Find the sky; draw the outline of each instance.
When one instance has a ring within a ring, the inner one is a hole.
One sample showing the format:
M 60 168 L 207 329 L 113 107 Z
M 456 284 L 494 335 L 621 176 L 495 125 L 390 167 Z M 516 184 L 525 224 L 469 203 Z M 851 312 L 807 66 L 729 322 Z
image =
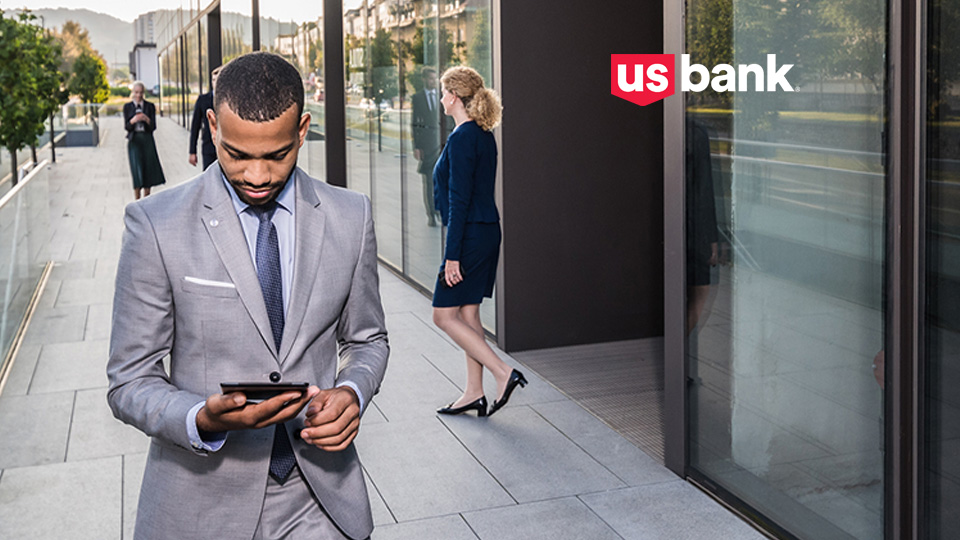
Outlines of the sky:
M 192 5 L 195 9 L 208 7 L 213 0 L 148 0 L 143 2 L 124 0 L 0 0 L 0 9 L 9 10 L 24 7 L 34 10 L 44 8 L 88 9 L 92 11 L 108 14 L 125 21 L 133 22 L 140 14 L 159 9 L 175 9 L 182 6 L 187 11 Z M 305 0 L 289 0 L 285 1 L 261 0 L 261 10 L 263 15 L 301 23 L 305 17 L 314 21 L 322 9 L 322 0 L 314 0 L 317 6 L 312 15 L 304 8 Z M 344 8 L 350 8 L 359 5 L 361 0 L 343 0 Z M 249 7 L 249 0 L 245 4 Z

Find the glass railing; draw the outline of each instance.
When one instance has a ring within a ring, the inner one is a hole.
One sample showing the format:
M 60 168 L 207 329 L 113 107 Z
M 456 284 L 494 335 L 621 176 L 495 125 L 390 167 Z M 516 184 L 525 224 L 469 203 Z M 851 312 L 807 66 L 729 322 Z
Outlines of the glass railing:
M 47 161 L 43 160 L 12 189 L 0 198 L 0 308 L 0 361 L 0 393 L 19 345 L 25 322 L 35 305 L 39 286 L 47 271 L 49 260 L 48 250 L 49 232 L 49 172 L 45 166 Z

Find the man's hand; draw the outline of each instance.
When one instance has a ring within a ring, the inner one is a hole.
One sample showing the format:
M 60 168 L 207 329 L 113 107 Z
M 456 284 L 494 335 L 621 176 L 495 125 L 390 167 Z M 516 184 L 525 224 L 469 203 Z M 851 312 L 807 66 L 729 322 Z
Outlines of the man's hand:
M 198 161 L 197 156 L 197 154 L 193 153 L 194 154 L 189 154 L 188 160 L 191 166 L 196 166 Z
M 415 159 L 420 160 L 422 160 L 422 151 L 419 149 L 414 149 L 414 153 Z
M 306 428 L 301 431 L 302 440 L 323 450 L 332 452 L 345 450 L 357 435 L 360 422 L 360 414 L 359 399 L 353 390 L 348 387 L 338 387 L 333 389 L 321 390 L 309 406 L 306 413 Z
M 204 407 L 198 412 L 196 420 L 199 431 L 214 433 L 245 429 L 256 429 L 287 421 L 297 416 L 301 409 L 320 392 L 319 387 L 311 386 L 304 392 L 286 392 L 259 403 L 247 403 L 245 394 L 238 392 L 211 395 L 207 400 Z

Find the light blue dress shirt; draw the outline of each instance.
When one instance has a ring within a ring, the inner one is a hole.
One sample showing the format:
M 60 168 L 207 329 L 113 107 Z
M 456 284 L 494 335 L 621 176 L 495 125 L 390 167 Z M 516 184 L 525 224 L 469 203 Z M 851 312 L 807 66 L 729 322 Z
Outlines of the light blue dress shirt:
M 295 181 L 296 175 L 292 173 L 276 200 L 277 208 L 272 218 L 278 236 L 284 312 L 288 310 L 290 302 L 290 291 L 292 287 L 295 255 Z M 249 209 L 250 205 L 242 201 L 223 174 L 220 175 L 229 194 L 240 221 L 247 243 L 251 259 L 256 267 L 256 244 L 259 227 L 259 218 Z M 205 405 L 205 401 L 197 404 L 187 414 L 187 432 L 194 450 L 201 452 L 214 452 L 220 449 L 225 442 L 227 433 L 209 434 L 209 439 L 201 439 L 196 423 L 196 417 L 201 408 Z M 342 381 L 337 383 L 337 387 L 346 386 L 352 389 L 357 395 L 361 411 L 364 406 L 364 400 L 358 386 L 351 381 Z

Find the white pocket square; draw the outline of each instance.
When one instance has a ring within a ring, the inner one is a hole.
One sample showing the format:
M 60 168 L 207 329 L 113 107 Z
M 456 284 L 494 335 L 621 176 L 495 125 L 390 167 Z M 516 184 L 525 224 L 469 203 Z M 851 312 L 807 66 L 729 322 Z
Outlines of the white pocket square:
M 233 283 L 210 280 L 193 277 L 189 276 L 185 276 L 184 279 L 185 281 L 199 285 L 216 287 L 236 289 Z

